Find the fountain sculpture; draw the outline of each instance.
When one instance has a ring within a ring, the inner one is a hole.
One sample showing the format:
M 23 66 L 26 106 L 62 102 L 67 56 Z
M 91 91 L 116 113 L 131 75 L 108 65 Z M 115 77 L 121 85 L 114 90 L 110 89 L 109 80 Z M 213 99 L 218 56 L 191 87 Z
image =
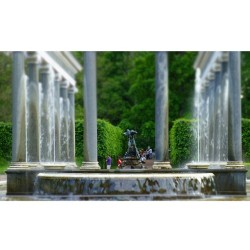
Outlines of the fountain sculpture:
M 128 147 L 127 151 L 124 156 L 122 163 L 122 168 L 126 168 L 128 167 L 132 169 L 137 168 L 143 168 L 142 162 L 140 160 L 140 155 L 135 142 L 135 138 L 134 138 L 137 133 L 135 130 L 131 130 L 127 129 L 127 131 L 123 134 L 126 135 L 128 138 Z

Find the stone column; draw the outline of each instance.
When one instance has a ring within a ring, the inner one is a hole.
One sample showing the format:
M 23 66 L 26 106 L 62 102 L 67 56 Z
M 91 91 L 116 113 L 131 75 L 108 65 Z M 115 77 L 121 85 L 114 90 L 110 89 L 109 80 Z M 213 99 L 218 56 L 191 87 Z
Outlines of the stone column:
M 69 153 L 68 155 L 68 82 L 65 80 L 61 82 L 60 87 L 60 124 L 61 124 L 60 128 L 60 132 L 61 152 L 61 161 L 64 162 L 68 162 L 69 158 L 68 157 Z
M 214 118 L 215 116 L 215 84 L 214 77 L 211 79 L 210 77 L 210 82 L 208 88 L 209 103 L 208 110 L 208 144 L 209 160 L 210 162 L 214 162 L 214 151 L 215 145 L 214 141 L 215 137 L 214 138 L 215 122 Z
M 60 162 L 61 158 L 61 152 L 60 133 L 60 86 L 61 76 L 57 73 L 55 74 L 54 85 L 54 158 L 55 162 Z
M 97 159 L 97 114 L 96 91 L 96 52 L 85 52 L 84 55 L 84 161 L 82 165 L 81 169 L 100 169 Z
M 49 110 L 50 96 L 50 85 L 50 67 L 45 62 L 40 69 L 40 80 L 42 84 L 42 90 L 41 111 L 41 162 L 50 162 L 52 161 L 51 148 L 52 144 L 51 137 L 51 122 L 49 118 L 50 112 L 53 110 Z
M 220 148 L 221 154 L 221 159 L 219 159 L 223 162 L 227 162 L 228 160 L 228 106 L 229 98 L 228 100 L 229 94 L 229 89 L 228 72 L 227 67 L 228 69 L 228 63 L 226 62 L 222 62 L 221 78 L 222 86 L 222 92 L 221 90 L 222 100 L 221 104 L 222 109 L 221 120 L 222 120 L 221 125 L 221 132 L 220 130 L 221 138 L 221 144 Z
M 72 165 L 76 167 L 75 160 L 75 87 L 71 85 L 70 86 L 68 90 L 69 108 L 69 114 L 68 133 L 68 137 L 69 157 L 69 161 Z
M 152 169 L 168 168 L 172 168 L 169 161 L 169 131 L 168 118 L 169 110 L 168 105 L 169 101 L 168 96 L 168 60 L 166 52 L 157 52 L 156 55 L 156 94 L 155 103 L 156 101 L 155 110 L 155 161 Z
M 40 162 L 40 121 L 39 98 L 39 82 L 38 65 L 39 61 L 36 52 L 29 52 L 27 61 L 28 63 L 28 74 L 29 80 L 28 78 L 27 97 L 27 128 L 28 126 L 27 133 L 27 161 L 36 165 Z
M 13 53 L 13 64 L 12 87 L 12 164 L 16 164 L 20 165 L 24 162 L 26 162 L 26 104 L 26 79 L 24 67 L 24 53 L 18 51 Z
M 227 167 L 243 167 L 242 158 L 242 145 L 241 122 L 241 71 L 240 69 L 241 65 L 240 52 L 229 52 L 228 70 L 229 84 L 229 115 L 228 120 L 229 118 L 228 133 L 228 162 Z

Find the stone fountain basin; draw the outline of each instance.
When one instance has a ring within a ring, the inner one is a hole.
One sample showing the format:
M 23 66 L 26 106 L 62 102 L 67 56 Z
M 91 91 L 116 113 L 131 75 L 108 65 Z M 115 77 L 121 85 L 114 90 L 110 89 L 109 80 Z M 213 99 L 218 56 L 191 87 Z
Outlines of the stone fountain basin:
M 35 194 L 38 195 L 95 195 L 145 195 L 167 197 L 203 197 L 206 195 L 215 195 L 216 193 L 214 178 L 214 174 L 210 173 L 139 173 L 135 174 L 131 173 L 124 173 L 120 174 L 114 173 L 38 173 L 35 185 Z

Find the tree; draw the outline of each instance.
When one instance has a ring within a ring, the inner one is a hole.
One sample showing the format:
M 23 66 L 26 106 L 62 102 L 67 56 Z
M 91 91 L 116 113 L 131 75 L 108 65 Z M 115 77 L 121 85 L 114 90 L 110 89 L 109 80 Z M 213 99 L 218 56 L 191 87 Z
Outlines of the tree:
M 129 52 L 98 52 L 97 55 L 97 88 L 98 110 L 98 118 L 105 119 L 116 125 L 121 121 L 123 115 L 130 107 L 131 98 L 128 94 L 128 91 L 132 83 L 128 77 L 128 75 L 131 69 L 133 60 L 133 53 Z
M 11 94 L 12 71 L 12 60 L 11 56 L 6 54 L 6 53 L 1 52 L 0 55 L 0 121 L 8 122 L 11 121 Z
M 249 118 L 250 116 L 250 104 L 249 106 L 250 100 L 250 53 L 248 52 L 242 52 L 241 55 L 241 76 L 242 100 L 242 117 L 247 118 Z
M 129 79 L 131 83 L 130 87 L 128 91 L 128 96 L 130 96 L 131 100 L 129 109 L 125 110 L 120 126 L 125 129 L 123 120 L 127 121 L 127 124 L 130 124 L 130 129 L 134 129 L 138 131 L 138 147 L 144 148 L 149 145 L 154 148 L 154 136 L 155 104 L 155 90 L 154 86 L 155 70 L 155 60 L 153 52 L 134 52 L 134 62 L 133 67 L 129 73 Z
M 169 118 L 172 127 L 172 122 L 177 119 L 183 117 L 188 118 L 192 117 L 192 112 L 194 92 L 195 72 L 193 68 L 193 64 L 197 55 L 197 52 L 170 52 L 169 55 Z

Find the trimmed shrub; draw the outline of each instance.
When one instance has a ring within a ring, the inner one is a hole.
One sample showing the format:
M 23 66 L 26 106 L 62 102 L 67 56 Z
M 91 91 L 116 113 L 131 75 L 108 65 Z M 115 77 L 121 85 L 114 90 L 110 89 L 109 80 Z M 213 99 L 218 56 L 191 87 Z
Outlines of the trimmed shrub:
M 98 151 L 98 156 L 99 164 L 103 167 L 105 168 L 107 155 L 110 155 L 112 159 L 112 165 L 116 165 L 118 157 L 123 155 L 124 153 L 124 144 L 125 142 L 123 132 L 119 127 L 114 126 L 108 122 L 107 121 L 98 119 L 97 124 L 97 129 Z
M 122 130 L 118 127 L 113 126 L 113 125 L 106 121 L 98 119 L 97 124 L 98 156 L 98 160 L 101 166 L 104 168 L 106 167 L 106 158 L 109 154 L 113 160 L 111 165 L 116 166 L 116 162 L 118 157 L 123 155 L 125 151 L 125 137 L 123 134 Z M 10 161 L 11 160 L 12 142 L 12 127 L 10 123 L 0 122 L 0 158 Z M 84 129 L 82 120 L 76 120 L 75 125 L 75 147 L 76 153 L 75 152 L 76 161 L 79 165 L 83 160 L 83 152 L 84 148 L 83 141 L 83 137 Z
M 81 120 L 76 120 L 75 123 L 75 154 L 76 158 L 80 158 L 82 162 L 83 158 L 83 151 L 84 153 L 83 140 L 84 132 L 83 121 Z
M 179 119 L 175 121 L 174 121 L 173 125 L 170 131 L 170 155 L 171 163 L 173 167 L 183 167 L 185 163 L 191 162 L 192 161 L 195 154 L 196 142 L 193 133 L 193 128 L 195 121 L 193 120 L 183 119 Z
M 194 120 L 183 119 L 179 119 L 174 122 L 170 132 L 170 156 L 172 167 L 179 167 L 184 166 L 185 163 L 190 162 L 195 158 L 197 150 L 197 144 L 193 134 L 193 126 L 195 122 Z M 105 168 L 105 161 L 108 154 L 113 158 L 112 165 L 115 166 L 118 156 L 123 156 L 127 148 L 127 142 L 122 130 L 118 127 L 116 127 L 106 121 L 98 119 L 97 124 L 98 156 L 98 160 L 102 168 Z M 1 158 L 7 161 L 11 161 L 12 140 L 12 127 L 10 123 L 0 122 L 0 158 Z M 242 119 L 242 142 L 243 160 L 250 163 L 250 119 Z M 82 120 L 76 120 L 75 125 L 76 160 L 78 164 L 83 160 L 83 133 L 84 129 Z
M 247 162 L 249 162 L 250 160 L 250 119 L 242 119 L 242 150 L 243 160 Z
M 2 158 L 8 161 L 12 160 L 11 159 L 12 145 L 12 127 L 11 123 L 1 122 L 0 123 L 0 158 Z
M 170 132 L 170 154 L 171 162 L 174 167 L 182 167 L 185 163 L 190 162 L 195 159 L 197 152 L 197 142 L 193 134 L 192 128 L 193 128 L 195 121 L 193 120 L 181 119 L 177 119 L 174 123 L 172 128 Z M 246 162 L 250 162 L 250 119 L 242 119 L 242 150 L 243 160 Z
M 118 157 L 124 154 L 124 145 L 125 143 L 124 136 L 121 129 L 118 127 L 114 126 L 107 121 L 98 119 L 97 122 L 97 138 L 98 158 L 99 164 L 102 168 L 106 168 L 106 159 L 109 154 L 112 159 L 112 165 L 116 167 L 116 162 Z M 76 158 L 83 159 L 83 152 L 84 148 L 83 141 L 84 129 L 82 120 L 76 120 L 75 132 L 76 150 Z

